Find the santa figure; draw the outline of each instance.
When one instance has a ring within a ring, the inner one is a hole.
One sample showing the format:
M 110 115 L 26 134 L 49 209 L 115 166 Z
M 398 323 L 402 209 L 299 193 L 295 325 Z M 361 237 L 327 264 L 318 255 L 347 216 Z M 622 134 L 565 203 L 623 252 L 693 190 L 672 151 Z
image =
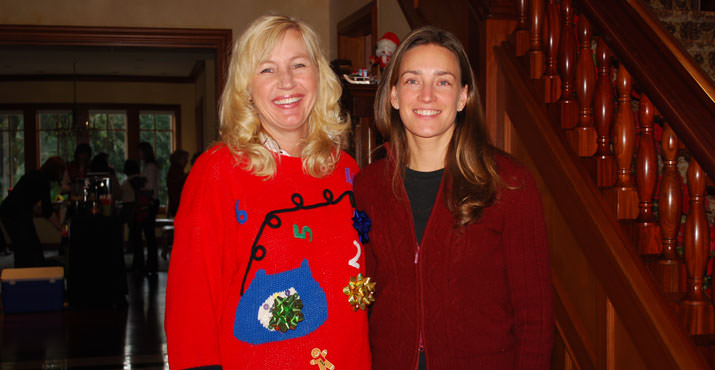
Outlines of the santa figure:
M 396 34 L 391 32 L 387 32 L 377 41 L 376 46 L 375 56 L 371 57 L 373 65 L 378 65 L 382 71 L 387 65 L 392 55 L 396 49 L 400 42 Z

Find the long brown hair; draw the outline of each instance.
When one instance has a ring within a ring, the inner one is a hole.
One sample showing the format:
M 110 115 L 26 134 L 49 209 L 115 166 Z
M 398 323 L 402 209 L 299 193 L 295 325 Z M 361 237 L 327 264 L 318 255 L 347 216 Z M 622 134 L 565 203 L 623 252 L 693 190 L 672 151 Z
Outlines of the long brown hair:
M 468 86 L 468 95 L 465 109 L 456 114 L 454 131 L 444 160 L 446 185 L 444 189 L 448 209 L 455 217 L 457 227 L 474 222 L 480 217 L 483 210 L 494 202 L 501 183 L 494 158 L 494 148 L 490 143 L 484 125 L 484 117 L 475 77 L 465 50 L 461 43 L 453 34 L 432 26 L 427 26 L 412 31 L 398 47 L 382 76 L 378 87 L 374 105 L 376 125 L 385 140 L 391 143 L 390 159 L 395 163 L 393 175 L 393 191 L 397 192 L 401 178 L 409 161 L 409 153 L 405 129 L 398 110 L 394 109 L 390 102 L 391 89 L 396 85 L 399 76 L 400 68 L 405 53 L 416 46 L 433 44 L 446 48 L 456 56 L 460 65 L 461 86 Z

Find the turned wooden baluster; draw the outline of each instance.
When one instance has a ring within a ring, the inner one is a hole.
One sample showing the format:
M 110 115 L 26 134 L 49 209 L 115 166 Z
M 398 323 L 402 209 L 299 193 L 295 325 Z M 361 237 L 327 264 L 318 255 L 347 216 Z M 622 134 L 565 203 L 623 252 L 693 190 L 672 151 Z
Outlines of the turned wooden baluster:
M 677 252 L 677 235 L 681 223 L 682 205 L 681 177 L 677 167 L 677 160 L 679 143 L 676 135 L 669 125 L 665 124 L 662 140 L 663 171 L 661 179 L 658 206 L 658 213 L 662 239 L 662 255 L 655 267 L 655 275 L 665 293 L 677 293 L 680 288 L 680 271 L 681 261 Z
M 708 334 L 712 332 L 713 326 L 713 309 L 712 302 L 705 297 L 704 290 L 704 280 L 710 252 L 709 247 L 708 223 L 706 218 L 704 205 L 705 183 L 705 173 L 695 159 L 691 158 L 687 175 L 690 195 L 690 206 L 686 221 L 684 238 L 685 262 L 688 280 L 687 285 L 687 293 L 681 305 L 684 310 L 683 318 L 690 334 Z
M 577 47 L 574 33 L 573 22 L 574 12 L 571 0 L 562 0 L 561 5 L 561 29 L 559 39 L 558 63 L 561 82 L 561 96 L 559 102 L 561 127 L 565 129 L 570 129 L 576 126 L 578 122 L 578 104 L 575 98 L 574 80 L 576 73 L 576 51 Z
M 596 79 L 595 70 L 591 48 L 591 30 L 590 25 L 585 17 L 580 17 L 578 28 L 579 44 L 580 50 L 576 70 L 576 90 L 578 99 L 579 111 L 579 125 L 569 132 L 568 135 L 572 146 L 578 155 L 582 157 L 592 157 L 596 152 L 598 148 L 597 141 L 597 133 L 593 124 L 592 105 Z
M 657 177 L 658 166 L 655 149 L 655 143 L 653 133 L 654 106 L 646 95 L 642 94 L 639 111 L 641 130 L 636 165 L 636 171 L 639 200 L 638 233 L 638 246 L 640 254 L 659 254 L 661 250 L 660 230 L 655 215 L 653 198 Z
M 518 18 L 518 22 L 514 34 L 514 43 L 516 56 L 521 56 L 527 53 L 529 49 L 529 30 L 527 20 L 528 13 L 526 0 L 517 0 L 516 3 Z
M 535 79 L 539 79 L 543 76 L 544 70 L 544 53 L 542 47 L 542 29 L 544 21 L 544 4 L 543 0 L 530 0 L 529 15 L 530 20 L 529 29 L 529 39 L 530 41 L 529 58 L 530 78 Z
M 633 183 L 631 175 L 631 165 L 635 144 L 635 126 L 631 102 L 631 95 L 632 81 L 631 76 L 624 66 L 620 65 L 618 69 L 617 78 L 618 101 L 617 114 L 613 130 L 615 155 L 617 163 L 617 178 L 616 185 L 612 188 L 607 189 L 606 196 L 610 204 L 616 206 L 616 214 L 618 219 L 635 219 L 638 214 L 638 195 Z
M 560 27 L 559 7 L 555 0 L 549 0 L 546 9 L 546 20 L 544 29 L 544 38 L 546 54 L 546 62 L 545 73 L 543 77 L 544 85 L 544 99 L 545 103 L 552 103 L 557 102 L 560 97 L 561 82 L 557 67 L 559 41 Z
M 612 55 L 602 38 L 600 38 L 597 45 L 596 54 L 596 59 L 598 63 L 598 78 L 596 88 L 594 95 L 594 119 L 598 133 L 598 150 L 596 156 L 597 178 L 597 185 L 602 188 L 613 186 L 616 179 L 615 159 L 611 153 L 610 144 L 610 129 L 613 118 L 614 100 L 611 82 L 611 77 L 610 70 Z

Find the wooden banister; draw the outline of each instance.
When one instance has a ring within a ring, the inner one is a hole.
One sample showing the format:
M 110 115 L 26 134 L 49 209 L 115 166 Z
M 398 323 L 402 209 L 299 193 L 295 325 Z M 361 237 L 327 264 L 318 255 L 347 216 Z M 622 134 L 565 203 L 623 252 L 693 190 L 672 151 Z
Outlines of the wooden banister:
M 640 69 L 640 63 L 630 65 L 621 60 L 618 49 L 618 73 L 616 79 L 618 110 L 612 134 L 617 167 L 617 179 L 614 187 L 604 186 L 606 203 L 614 206 L 617 219 L 624 220 L 637 219 L 636 223 L 623 223 L 621 231 L 627 234 L 641 254 L 658 255 L 662 247 L 660 227 L 656 217 L 653 197 L 657 176 L 657 162 L 653 130 L 655 108 L 649 98 L 649 93 L 638 78 L 634 79 L 629 72 L 630 68 Z M 572 127 L 573 117 L 565 102 L 573 95 L 570 91 L 573 53 L 569 36 L 573 31 L 570 25 L 574 7 L 582 8 L 582 3 L 566 0 L 561 3 L 563 14 L 559 64 L 563 87 L 560 103 L 561 126 L 569 142 L 578 156 L 590 157 L 589 137 L 593 137 L 593 153 L 598 149 L 592 113 L 594 109 L 606 109 L 613 96 L 607 96 L 606 90 L 610 90 L 609 57 L 605 44 L 611 41 L 608 34 L 598 30 L 599 41 L 603 46 L 597 52 L 596 59 L 600 59 L 602 83 L 597 99 L 591 99 L 595 77 L 588 15 L 582 12 L 578 18 L 579 53 L 576 69 L 575 88 L 578 98 L 578 126 Z M 679 306 L 679 319 L 690 334 L 713 334 L 713 304 L 704 296 L 704 280 L 710 250 L 706 251 L 708 226 L 700 193 L 704 193 L 705 176 L 697 165 L 697 155 L 694 155 L 689 174 L 691 191 L 696 193 L 690 198 L 691 212 L 685 232 L 686 242 L 684 248 L 687 277 L 687 294 Z M 667 292 L 681 293 L 678 278 L 680 262 L 670 249 L 667 256 L 648 264 L 654 272 L 660 288 Z M 599 128 L 602 137 L 600 154 L 596 156 L 597 170 L 603 170 L 608 146 L 608 125 L 602 110 Z M 640 135 L 636 132 L 633 108 L 635 104 L 639 106 Z M 549 82 L 544 79 L 530 83 L 538 92 L 531 97 L 539 98 L 541 86 Z M 635 163 L 637 182 L 633 181 L 632 167 L 633 153 L 637 143 L 638 153 Z M 675 216 L 675 207 L 668 209 L 667 203 L 663 212 Z M 673 194 L 673 176 L 669 175 L 671 183 L 664 186 Z M 598 184 L 603 184 L 607 179 L 597 174 Z M 534 19 L 536 15 L 533 4 L 529 19 Z M 533 79 L 534 75 L 532 66 L 526 73 Z M 631 19 L 622 22 L 636 24 L 639 20 Z M 516 112 L 507 111 L 513 124 L 517 120 L 510 116 Z M 690 125 L 698 126 L 699 122 L 685 122 Z M 527 135 L 530 143 L 533 139 L 533 135 Z M 708 116 L 708 124 L 712 122 L 712 116 Z M 616 292 L 608 291 L 608 298 Z M 660 74 L 670 70 L 665 67 Z M 510 97 L 505 97 L 509 107 Z M 550 112 L 549 107 L 544 107 L 544 111 Z M 597 269 L 599 276 L 604 271 Z M 527 150 L 532 157 L 533 150 Z M 613 343 L 613 339 L 609 338 L 608 343 Z M 636 49 L 640 45 L 630 45 Z M 632 102 L 632 94 L 637 99 Z
M 682 204 L 681 177 L 677 167 L 677 158 L 679 143 L 677 136 L 669 125 L 665 124 L 662 140 L 663 174 L 661 179 L 659 199 L 659 221 L 662 237 L 662 254 L 656 265 L 655 272 L 656 280 L 660 283 L 664 293 L 675 293 L 680 291 L 680 258 L 677 252 L 677 235 L 681 224 Z
M 647 96 L 643 94 L 640 101 L 639 110 L 639 119 L 641 128 L 636 165 L 636 175 L 639 200 L 638 231 L 638 249 L 641 254 L 660 254 L 662 245 L 660 238 L 660 232 L 654 208 L 654 193 L 657 179 L 658 163 L 656 155 L 653 123 L 654 117 L 654 108 Z
M 577 47 L 575 33 L 573 25 L 574 11 L 571 0 L 563 0 L 561 4 L 561 26 L 558 57 L 558 63 L 561 82 L 561 96 L 559 101 L 561 114 L 560 115 L 561 127 L 567 129 L 575 127 L 578 121 L 578 104 L 575 98 L 576 53 Z
M 517 18 L 517 23 L 516 28 L 513 34 L 514 36 L 513 44 L 515 48 L 516 56 L 523 56 L 529 49 L 529 29 L 527 19 L 528 12 L 527 1 L 525 0 L 517 0 L 516 4 Z
M 578 25 L 579 55 L 577 60 L 576 73 L 576 90 L 579 108 L 579 118 L 577 127 L 569 132 L 572 144 L 577 154 L 582 157 L 591 157 L 597 152 L 597 132 L 593 123 L 592 106 L 596 80 L 594 61 L 591 49 L 591 29 L 589 23 L 585 18 L 580 18 Z
M 546 20 L 544 26 L 544 39 L 546 59 L 545 72 L 543 77 L 544 85 L 544 96 L 545 102 L 550 103 L 556 102 L 560 97 L 560 90 L 561 84 L 557 66 L 560 30 L 561 28 L 559 11 L 559 7 L 555 0 L 549 0 L 546 9 Z
M 603 39 L 599 39 L 596 51 L 596 58 L 598 65 L 598 79 L 594 99 L 594 119 L 598 133 L 598 150 L 596 158 L 597 172 L 597 183 L 599 187 L 604 188 L 613 186 L 616 180 L 615 161 L 610 148 L 610 139 L 611 125 L 613 121 L 614 103 L 614 99 L 611 81 L 611 63 L 612 55 L 608 47 Z
M 636 142 L 635 131 L 635 125 L 631 103 L 632 77 L 623 65 L 618 67 L 617 78 L 618 103 L 616 120 L 613 128 L 614 148 L 617 166 L 617 176 L 616 185 L 612 188 L 607 189 L 606 195 L 612 205 L 616 206 L 616 214 L 618 219 L 635 219 L 638 214 L 638 195 L 632 180 L 631 165 Z
M 599 31 L 606 40 L 609 46 L 638 81 L 640 89 L 648 95 L 665 119 L 669 122 L 679 138 L 698 161 L 710 178 L 715 178 L 715 130 L 712 125 L 715 120 L 715 89 L 712 82 L 682 49 L 677 42 L 642 5 L 639 0 L 579 0 L 579 9 Z
M 691 334 L 709 334 L 713 331 L 712 313 L 713 307 L 711 302 L 707 300 L 704 291 L 704 278 L 710 253 L 708 239 L 709 230 L 704 207 L 705 183 L 705 175 L 697 161 L 691 158 L 688 170 L 688 185 L 690 196 L 690 205 L 685 228 L 684 240 L 685 260 L 688 278 L 686 296 L 680 305 L 684 311 L 684 322 Z
M 634 345 L 649 369 L 708 369 L 707 365 L 696 351 L 691 341 L 680 328 L 669 307 L 644 268 L 629 238 L 625 236 L 590 177 L 571 154 L 550 123 L 550 119 L 543 105 L 535 99 L 537 95 L 527 83 L 529 79 L 511 57 L 514 53 L 506 43 L 494 50 L 508 89 L 504 92 L 505 110 L 520 137 L 529 137 L 521 143 L 528 151 L 535 167 L 549 192 L 558 195 L 557 208 L 571 228 L 579 231 L 576 235 L 575 245 L 582 251 L 594 271 L 599 271 L 600 280 L 625 328 L 629 333 L 638 333 L 638 340 Z
M 528 53 L 529 57 L 530 75 L 531 79 L 540 79 L 544 73 L 544 54 L 542 42 L 542 29 L 544 26 L 545 15 L 544 0 L 530 0 L 529 3 L 530 7 L 529 16 L 529 32 L 530 48 Z

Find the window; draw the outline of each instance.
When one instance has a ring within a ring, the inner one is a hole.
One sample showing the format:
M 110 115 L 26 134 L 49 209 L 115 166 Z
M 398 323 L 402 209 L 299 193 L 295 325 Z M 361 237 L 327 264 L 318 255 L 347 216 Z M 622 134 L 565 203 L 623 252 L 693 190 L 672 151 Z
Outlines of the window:
M 89 129 L 90 145 L 94 155 L 104 152 L 108 154 L 110 164 L 115 170 L 120 182 L 124 176 L 122 172 L 124 162 L 127 157 L 127 114 L 123 111 L 91 111 L 89 117 Z
M 22 112 L 0 112 L 0 200 L 4 198 L 7 194 L 9 189 L 13 187 L 25 172 L 24 133 L 24 118 Z
M 136 145 L 141 141 L 148 141 L 154 149 L 156 158 L 161 171 L 159 198 L 162 203 L 166 203 L 165 177 L 169 166 L 169 156 L 177 147 L 177 142 L 180 137 L 180 105 L 118 104 L 36 104 L 0 104 L 0 202 L 27 170 L 39 168 L 49 157 L 57 155 L 67 161 L 73 160 L 77 143 L 88 142 L 94 155 L 103 152 L 107 153 L 120 181 L 124 178 L 123 169 L 126 158 L 136 158 Z M 85 123 L 79 126 L 74 122 Z
M 170 155 L 174 149 L 174 141 L 175 117 L 173 112 L 148 112 L 144 111 L 139 113 L 139 140 L 147 142 L 151 144 L 158 164 L 160 169 L 160 189 L 158 197 L 162 204 L 166 204 L 167 200 L 167 195 L 165 186 L 166 180 L 166 175 L 168 171 Z
M 72 115 L 71 111 L 40 111 L 38 114 L 38 127 L 40 160 L 39 165 L 41 166 L 50 156 L 59 156 L 64 159 L 72 158 L 76 144 L 76 135 L 72 130 Z

